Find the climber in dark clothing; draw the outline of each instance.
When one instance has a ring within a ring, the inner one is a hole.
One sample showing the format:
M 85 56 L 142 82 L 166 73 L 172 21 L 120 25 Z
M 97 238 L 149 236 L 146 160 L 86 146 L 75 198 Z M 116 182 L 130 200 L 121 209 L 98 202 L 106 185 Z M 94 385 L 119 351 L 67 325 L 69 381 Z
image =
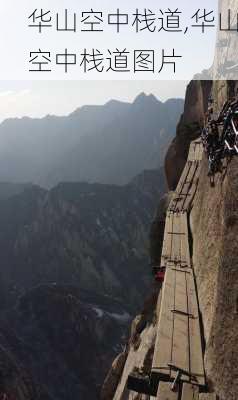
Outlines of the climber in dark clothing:
M 205 126 L 201 133 L 201 139 L 208 157 L 209 169 L 208 174 L 210 177 L 211 184 L 214 183 L 214 177 L 217 172 L 222 172 L 223 168 L 222 159 L 227 156 L 231 157 L 235 154 L 238 154 L 238 102 L 237 98 L 233 98 L 226 101 L 223 105 L 218 117 L 214 119 L 213 101 L 210 98 L 208 104 L 208 111 L 205 116 Z
M 201 138 L 203 146 L 205 151 L 207 151 L 207 129 L 208 128 L 204 127 L 201 132 Z
M 221 112 L 218 119 L 219 121 L 223 122 L 223 129 L 221 137 L 221 143 L 225 143 L 226 139 L 229 142 L 233 142 L 235 139 L 236 132 L 238 127 L 237 124 L 237 120 L 238 104 L 237 100 L 233 100 L 235 101 L 225 103 L 223 107 L 224 111 Z
M 223 124 L 226 115 L 229 108 L 229 103 L 230 105 L 229 101 L 226 101 L 223 105 L 222 109 L 221 110 L 217 119 L 217 122 L 220 123 L 222 122 Z
M 220 146 L 219 133 L 218 126 L 216 121 L 212 120 L 210 123 L 209 129 L 207 135 L 206 141 L 207 147 L 207 153 L 208 157 L 209 167 L 208 175 L 210 176 L 215 174 L 215 172 L 219 171 L 222 167 L 221 163 L 222 147 Z
M 210 122 L 209 129 L 207 130 L 206 139 L 207 147 L 207 151 L 208 155 L 219 148 L 219 134 L 218 127 L 216 121 L 214 121 L 214 120 Z

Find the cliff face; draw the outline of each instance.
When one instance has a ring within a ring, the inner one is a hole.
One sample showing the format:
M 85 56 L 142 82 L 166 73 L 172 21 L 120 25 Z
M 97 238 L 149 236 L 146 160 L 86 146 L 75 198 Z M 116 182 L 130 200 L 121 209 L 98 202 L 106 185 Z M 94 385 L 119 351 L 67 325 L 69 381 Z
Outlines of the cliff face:
M 205 366 L 210 383 L 222 400 L 233 400 L 237 399 L 238 381 L 238 372 L 237 365 L 238 349 L 237 345 L 238 339 L 237 297 L 238 281 L 238 248 L 237 244 L 238 224 L 237 206 L 238 202 L 238 158 L 233 158 L 231 162 L 224 166 L 223 173 L 216 177 L 215 187 L 211 189 L 207 175 L 207 162 L 204 157 L 199 185 L 195 203 L 191 216 L 191 224 L 193 239 L 193 259 L 197 282 L 198 292 L 204 327 L 206 346 Z M 213 86 L 214 97 L 216 101 L 216 107 L 220 108 L 223 101 L 236 90 L 237 83 L 231 82 L 216 82 Z
M 40 388 L 32 382 L 31 378 L 27 371 L 21 364 L 16 362 L 16 361 L 8 349 L 1 345 L 0 350 L 0 356 L 1 362 L 0 366 L 1 370 L 1 377 L 0 392 L 1 398 L 5 398 L 11 400 L 35 400 L 41 399 L 50 400 L 48 396 L 44 396 L 44 391 L 41 392 Z
M 198 192 L 191 218 L 191 222 L 193 237 L 193 258 L 196 275 L 199 298 L 203 320 L 206 344 L 206 353 L 205 364 L 208 376 L 217 393 L 222 399 L 231 400 L 236 398 L 238 386 L 238 375 L 237 364 L 238 350 L 237 346 L 238 336 L 237 300 L 238 286 L 238 248 L 237 244 L 238 226 L 237 202 L 238 198 L 238 160 L 234 159 L 229 165 L 227 171 L 217 179 L 215 188 L 211 188 L 207 176 L 207 161 L 203 161 L 201 176 Z
M 233 33 L 227 34 L 226 30 L 228 26 L 228 9 L 232 10 L 231 11 L 231 26 L 237 30 L 236 20 L 235 20 L 238 10 L 238 5 L 236 0 L 219 0 L 218 4 L 219 6 L 219 11 L 221 14 L 221 25 L 224 30 L 219 30 L 217 34 L 217 42 L 215 55 L 213 65 L 211 70 L 212 74 L 212 79 L 215 80 L 221 79 L 226 80 L 237 80 L 237 67 L 236 69 L 237 61 L 237 35 Z
M 135 370 L 143 372 L 145 374 L 149 374 L 151 368 L 155 342 L 156 336 L 156 327 L 158 315 L 157 301 L 160 290 L 160 285 L 155 285 L 150 296 L 145 303 L 144 307 L 141 314 L 137 315 L 131 326 L 131 330 L 130 337 L 124 350 L 115 360 L 104 382 L 101 393 L 101 400 L 128 400 L 132 399 L 149 400 L 149 396 L 138 395 L 132 392 L 127 389 L 127 379 L 129 374 Z
M 197 138 L 200 134 L 200 127 L 202 126 L 204 119 L 204 114 L 207 108 L 208 97 L 211 90 L 212 82 L 210 81 L 191 81 L 188 86 L 186 92 L 184 111 L 180 119 L 177 129 L 176 136 L 169 148 L 165 158 L 165 169 L 167 178 L 167 182 L 170 190 L 175 190 L 181 174 L 186 163 L 189 146 L 191 141 Z

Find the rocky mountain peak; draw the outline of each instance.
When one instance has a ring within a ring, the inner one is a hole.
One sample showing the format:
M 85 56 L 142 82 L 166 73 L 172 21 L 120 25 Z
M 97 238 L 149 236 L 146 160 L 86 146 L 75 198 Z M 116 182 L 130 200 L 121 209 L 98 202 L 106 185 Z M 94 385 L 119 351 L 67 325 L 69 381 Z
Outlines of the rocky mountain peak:
M 150 104 L 154 103 L 158 105 L 160 104 L 160 101 L 152 94 L 147 95 L 143 92 L 136 97 L 133 103 L 135 105 L 144 105 L 149 103 Z

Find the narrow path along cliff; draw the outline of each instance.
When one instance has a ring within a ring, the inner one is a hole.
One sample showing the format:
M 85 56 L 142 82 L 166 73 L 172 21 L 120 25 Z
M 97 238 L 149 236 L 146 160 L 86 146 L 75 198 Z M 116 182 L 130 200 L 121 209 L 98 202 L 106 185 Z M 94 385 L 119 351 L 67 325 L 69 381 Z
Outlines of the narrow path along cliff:
M 185 111 L 178 128 L 177 135 L 167 155 L 166 168 L 171 171 L 172 159 L 176 166 L 176 157 L 180 157 L 179 165 L 182 172 L 179 182 L 177 178 L 169 179 L 169 189 L 177 189 L 162 203 L 167 211 L 164 230 L 164 237 L 161 257 L 157 257 L 154 270 L 161 273 L 161 268 L 165 268 L 164 283 L 155 285 L 141 313 L 133 322 L 130 339 L 124 351 L 115 361 L 105 381 L 102 391 L 102 400 L 166 400 L 237 400 L 236 392 L 238 387 L 236 359 L 237 353 L 237 287 L 238 277 L 237 258 L 238 252 L 236 239 L 238 232 L 237 221 L 238 179 L 238 161 L 236 157 L 216 175 L 213 188 L 207 175 L 208 163 L 206 157 L 202 157 L 202 145 L 198 138 L 208 103 L 208 96 L 212 90 L 217 109 L 221 109 L 222 105 L 236 90 L 235 82 L 191 82 L 188 88 L 185 106 Z M 188 142 L 190 146 L 187 162 L 184 158 L 183 146 L 187 147 Z M 186 126 L 186 141 L 183 137 Z M 159 215 L 157 225 L 161 222 Z M 186 104 L 191 108 L 186 110 Z M 167 209 L 168 198 L 170 201 Z M 193 101 L 189 98 L 193 95 Z
M 193 399 L 195 395 L 199 393 L 199 386 L 205 390 L 205 376 L 203 364 L 202 337 L 195 281 L 192 266 L 189 245 L 188 215 L 192 206 L 198 182 L 203 150 L 201 141 L 194 141 L 191 145 L 187 162 L 176 190 L 173 195 L 167 212 L 162 253 L 160 265 L 154 268 L 160 270 L 165 268 L 165 276 L 162 289 L 159 294 L 157 308 L 157 324 L 152 334 L 155 343 L 150 374 L 146 375 L 142 365 L 135 368 L 131 362 L 129 353 L 122 378 L 117 388 L 114 399 L 124 399 L 128 390 L 144 394 L 157 396 L 162 400 Z M 147 346 L 145 345 L 145 358 L 147 354 Z

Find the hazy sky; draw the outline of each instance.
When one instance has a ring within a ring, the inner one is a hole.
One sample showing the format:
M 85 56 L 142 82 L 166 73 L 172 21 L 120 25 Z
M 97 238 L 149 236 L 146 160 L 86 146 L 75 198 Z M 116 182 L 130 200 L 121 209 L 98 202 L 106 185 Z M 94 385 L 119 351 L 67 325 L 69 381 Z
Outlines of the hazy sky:
M 103 104 L 111 99 L 132 102 L 137 95 L 142 92 L 148 94 L 153 93 L 159 100 L 164 101 L 172 97 L 184 97 L 186 88 L 187 82 L 183 81 L 121 81 L 40 81 L 0 81 L 0 121 L 10 117 L 20 117 L 24 116 L 37 117 L 41 117 L 48 114 L 63 115 L 67 115 L 79 107 L 86 104 Z

